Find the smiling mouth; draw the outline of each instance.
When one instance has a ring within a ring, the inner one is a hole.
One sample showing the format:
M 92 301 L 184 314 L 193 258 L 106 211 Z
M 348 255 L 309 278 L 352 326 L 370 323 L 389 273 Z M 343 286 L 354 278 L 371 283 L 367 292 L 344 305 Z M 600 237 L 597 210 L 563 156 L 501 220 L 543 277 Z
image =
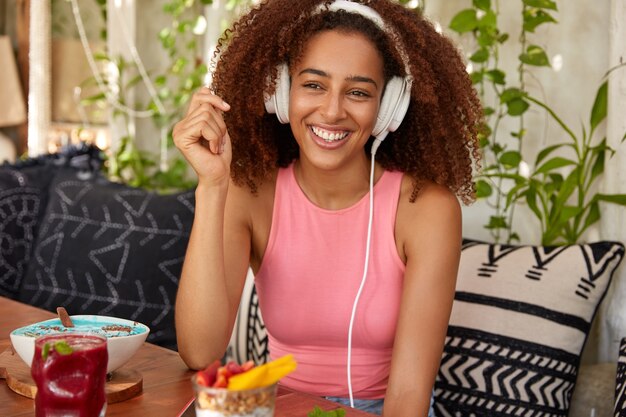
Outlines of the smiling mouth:
M 351 132 L 345 131 L 331 131 L 320 128 L 315 126 L 311 126 L 311 129 L 314 134 L 328 143 L 336 142 L 345 139 Z

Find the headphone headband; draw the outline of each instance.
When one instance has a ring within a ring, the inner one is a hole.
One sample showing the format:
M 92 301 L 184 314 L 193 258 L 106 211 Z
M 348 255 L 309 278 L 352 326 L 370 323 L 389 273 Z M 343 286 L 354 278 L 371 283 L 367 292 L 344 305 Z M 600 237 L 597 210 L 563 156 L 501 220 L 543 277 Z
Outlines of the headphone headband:
M 316 10 L 316 14 L 327 10 L 335 12 L 341 10 L 351 13 L 358 14 L 368 19 L 377 25 L 383 32 L 394 35 L 394 37 L 397 37 L 395 31 L 391 26 L 386 24 L 384 20 L 380 14 L 372 8 L 364 4 L 346 0 L 336 0 L 328 5 L 320 4 Z M 405 73 L 405 77 L 410 77 L 410 68 L 408 64 L 408 55 L 402 47 L 402 45 L 397 45 L 399 53 L 403 62 Z

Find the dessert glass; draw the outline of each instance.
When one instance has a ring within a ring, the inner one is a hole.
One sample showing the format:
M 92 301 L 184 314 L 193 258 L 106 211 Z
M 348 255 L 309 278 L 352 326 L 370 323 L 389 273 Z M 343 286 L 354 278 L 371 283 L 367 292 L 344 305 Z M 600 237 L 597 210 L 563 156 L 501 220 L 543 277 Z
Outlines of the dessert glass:
M 194 374 L 192 381 L 196 395 L 195 403 L 196 417 L 273 417 L 275 404 L 277 384 L 273 384 L 268 386 L 246 390 L 229 390 L 225 388 L 220 388 L 206 387 L 198 384 Z

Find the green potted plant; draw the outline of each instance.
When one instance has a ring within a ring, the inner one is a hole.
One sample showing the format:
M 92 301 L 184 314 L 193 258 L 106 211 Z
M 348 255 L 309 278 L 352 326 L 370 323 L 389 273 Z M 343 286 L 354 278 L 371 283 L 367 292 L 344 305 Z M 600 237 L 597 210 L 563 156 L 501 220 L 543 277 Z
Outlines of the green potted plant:
M 606 78 L 597 90 L 595 99 L 587 124 L 577 133 L 545 101 L 533 96 L 525 86 L 530 68 L 550 67 L 550 62 L 544 49 L 532 40 L 535 30 L 542 25 L 556 24 L 557 3 L 551 0 L 523 0 L 520 24 L 518 65 L 514 74 L 506 74 L 499 60 L 503 48 L 508 47 L 511 37 L 499 28 L 497 4 L 489 0 L 473 0 L 471 7 L 462 10 L 455 14 L 450 23 L 450 28 L 462 36 L 470 36 L 477 48 L 468 54 L 472 65 L 471 77 L 484 104 L 485 122 L 482 127 L 481 146 L 484 156 L 484 167 L 476 182 L 477 197 L 487 200 L 491 213 L 485 225 L 494 241 L 510 243 L 520 241 L 520 235 L 512 228 L 517 206 L 526 205 L 537 220 L 543 245 L 570 244 L 580 242 L 585 232 L 601 219 L 600 205 L 604 203 L 626 205 L 626 194 L 603 194 L 598 191 L 597 182 L 604 172 L 605 162 L 615 151 L 607 145 L 606 137 L 600 138 L 598 127 L 606 119 L 608 82 Z M 532 167 L 524 161 L 523 144 L 533 138 L 527 136 L 525 114 L 533 106 L 544 110 L 560 128 L 563 139 L 540 150 L 534 155 Z M 518 129 L 510 133 L 511 141 L 501 129 L 504 118 L 516 118 Z M 509 78 L 516 78 L 512 85 Z

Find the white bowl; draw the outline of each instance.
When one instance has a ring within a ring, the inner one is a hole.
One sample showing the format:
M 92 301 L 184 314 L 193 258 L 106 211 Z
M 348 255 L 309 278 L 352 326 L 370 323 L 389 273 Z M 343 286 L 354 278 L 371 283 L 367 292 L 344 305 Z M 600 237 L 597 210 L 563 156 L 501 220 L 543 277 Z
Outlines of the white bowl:
M 98 334 L 107 337 L 108 362 L 107 373 L 114 371 L 126 363 L 146 340 L 150 330 L 146 325 L 133 321 L 119 318 L 95 315 L 76 315 L 71 317 L 75 327 L 67 328 L 62 325 L 60 319 L 56 318 L 36 323 L 13 330 L 10 335 L 11 342 L 15 350 L 24 362 L 30 366 L 34 355 L 34 344 L 36 337 L 43 335 L 74 332 Z M 110 326 L 126 326 L 121 330 L 113 330 Z

